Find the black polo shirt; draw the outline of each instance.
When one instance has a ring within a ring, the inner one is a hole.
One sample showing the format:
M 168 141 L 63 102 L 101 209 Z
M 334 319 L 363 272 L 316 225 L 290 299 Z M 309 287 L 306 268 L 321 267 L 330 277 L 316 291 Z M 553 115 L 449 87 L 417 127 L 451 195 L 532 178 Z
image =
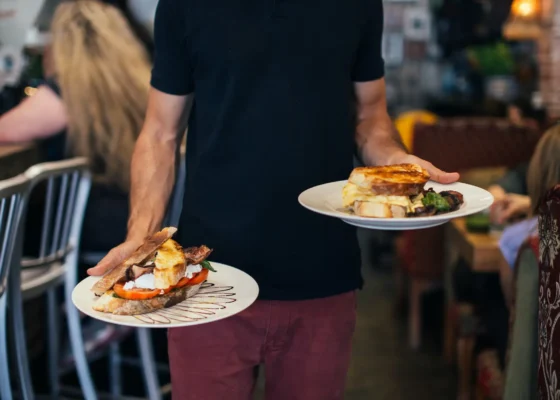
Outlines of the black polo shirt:
M 353 167 L 355 116 L 353 82 L 377 80 L 383 76 L 383 61 L 381 57 L 381 40 L 383 21 L 381 0 L 159 0 L 155 23 L 155 63 L 152 76 L 152 87 L 175 96 L 194 93 L 195 102 L 190 118 L 187 142 L 187 173 L 185 201 L 179 234 L 183 246 L 206 244 L 215 249 L 213 259 L 246 271 L 258 281 L 263 299 L 291 300 L 324 297 L 359 288 L 362 284 L 359 253 L 355 229 L 339 220 L 312 213 L 298 204 L 298 194 L 311 186 L 347 178 Z

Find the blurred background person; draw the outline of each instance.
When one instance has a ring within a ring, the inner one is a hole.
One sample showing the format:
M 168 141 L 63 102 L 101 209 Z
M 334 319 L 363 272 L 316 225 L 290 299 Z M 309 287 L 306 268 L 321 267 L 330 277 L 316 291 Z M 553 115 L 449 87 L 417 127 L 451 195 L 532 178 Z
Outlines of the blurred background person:
M 505 213 L 504 220 L 517 216 L 521 219 L 507 226 L 504 230 L 500 239 L 500 249 L 509 268 L 500 270 L 502 281 L 502 287 L 510 289 L 504 291 L 507 298 L 511 298 L 511 285 L 513 269 L 519 249 L 528 236 L 537 233 L 537 213 L 540 202 L 549 189 L 560 182 L 560 125 L 555 125 L 546 132 L 540 140 L 531 159 L 527 173 L 527 196 L 515 195 L 506 200 L 507 207 Z
M 33 96 L 26 99 L 18 106 L 0 117 L 0 142 L 11 143 L 41 140 L 48 149 L 47 158 L 51 160 L 74 156 L 87 156 L 94 176 L 94 182 L 85 217 L 82 238 L 82 251 L 107 251 L 125 238 L 128 209 L 129 165 L 134 143 L 140 131 L 146 107 L 151 64 L 145 47 L 134 33 L 122 12 L 113 6 L 90 0 L 80 0 L 61 3 L 57 9 L 51 25 L 52 41 L 50 48 L 52 74 Z M 32 223 L 28 226 L 26 238 L 31 247 L 36 243 L 38 232 L 33 233 Z M 31 207 L 29 212 L 35 212 L 39 207 Z

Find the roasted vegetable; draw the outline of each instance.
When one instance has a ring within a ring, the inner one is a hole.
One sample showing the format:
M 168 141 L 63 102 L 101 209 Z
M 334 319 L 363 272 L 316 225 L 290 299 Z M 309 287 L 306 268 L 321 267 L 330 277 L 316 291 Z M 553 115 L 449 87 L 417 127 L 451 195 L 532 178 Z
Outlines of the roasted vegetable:
M 423 205 L 427 207 L 432 206 L 439 212 L 445 212 L 450 210 L 451 206 L 446 198 L 437 193 L 433 191 L 427 191 L 424 196 L 422 200 Z

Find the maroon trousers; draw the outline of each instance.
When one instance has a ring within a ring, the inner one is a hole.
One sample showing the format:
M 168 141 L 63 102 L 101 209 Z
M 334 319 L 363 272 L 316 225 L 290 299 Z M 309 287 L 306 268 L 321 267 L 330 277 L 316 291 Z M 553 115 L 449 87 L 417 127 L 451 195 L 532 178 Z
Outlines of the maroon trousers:
M 254 368 L 260 364 L 265 366 L 266 400 L 343 400 L 346 376 L 351 353 L 351 342 L 356 320 L 356 295 L 354 291 L 326 298 L 301 301 L 258 301 L 238 315 L 213 323 L 184 328 L 169 329 L 169 351 L 172 381 L 172 395 L 174 400 L 250 400 L 255 384 Z

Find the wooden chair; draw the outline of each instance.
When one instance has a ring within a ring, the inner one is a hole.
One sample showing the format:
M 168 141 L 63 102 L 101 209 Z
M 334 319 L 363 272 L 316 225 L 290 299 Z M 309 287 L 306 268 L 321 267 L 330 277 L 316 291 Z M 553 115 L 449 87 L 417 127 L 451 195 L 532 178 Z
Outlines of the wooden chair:
M 555 399 L 560 398 L 560 385 L 557 380 L 560 375 L 560 328 L 558 324 L 560 317 L 560 210 L 560 185 L 556 185 L 548 193 L 540 204 L 539 215 L 539 281 L 538 304 L 539 308 L 538 319 L 538 399 Z
M 519 251 L 514 272 L 513 295 L 512 304 L 510 308 L 510 324 L 504 395 L 504 400 L 536 400 L 538 352 L 538 332 L 537 328 L 538 320 L 539 274 L 539 237 L 530 237 Z
M 496 353 L 496 366 L 498 371 L 479 357 L 476 380 L 476 400 L 493 400 L 497 399 L 510 400 L 537 400 L 538 334 L 537 326 L 538 316 L 539 278 L 539 240 L 537 235 L 528 239 L 519 250 L 514 270 L 514 280 L 512 284 L 513 298 L 510 305 L 510 324 L 505 372 L 502 377 Z
M 431 162 L 440 168 L 449 171 L 464 171 L 477 168 L 498 167 L 512 167 L 529 160 L 540 137 L 539 131 L 513 125 L 506 120 L 489 118 L 456 118 L 439 120 L 435 125 L 416 124 L 413 141 L 413 153 Z M 402 238 L 401 250 L 398 254 L 398 273 L 406 275 L 409 281 L 409 345 L 415 349 L 421 345 L 421 296 L 436 283 L 440 283 L 443 275 L 444 249 L 444 230 L 442 226 L 428 229 L 405 232 Z

